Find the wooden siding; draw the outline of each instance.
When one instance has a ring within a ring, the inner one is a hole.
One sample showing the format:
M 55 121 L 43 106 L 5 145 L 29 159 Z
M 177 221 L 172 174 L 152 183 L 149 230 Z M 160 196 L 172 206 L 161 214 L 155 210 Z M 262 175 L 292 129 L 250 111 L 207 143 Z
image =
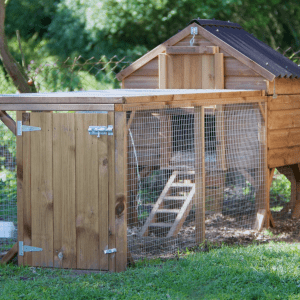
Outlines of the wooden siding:
M 268 97 L 268 164 L 269 168 L 273 168 L 293 164 L 300 163 L 300 95 L 295 95 L 291 96 L 286 95 L 282 96 L 276 96 L 278 98 Z
M 123 88 L 126 89 L 158 89 L 159 85 L 159 80 L 158 76 L 138 76 L 130 75 L 130 76 L 124 79 L 124 83 Z

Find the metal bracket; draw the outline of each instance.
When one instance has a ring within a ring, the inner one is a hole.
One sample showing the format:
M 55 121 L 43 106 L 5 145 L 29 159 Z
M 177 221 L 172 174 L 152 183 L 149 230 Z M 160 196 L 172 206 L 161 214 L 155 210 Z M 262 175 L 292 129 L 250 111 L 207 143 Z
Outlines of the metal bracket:
M 198 33 L 198 27 L 191 27 L 191 35 L 197 35 Z
M 40 130 L 42 129 L 39 127 L 32 126 L 22 125 L 22 121 L 17 121 L 17 134 L 18 136 L 22 136 L 22 132 L 41 131 Z
M 112 136 L 113 134 L 113 125 L 110 125 L 106 126 L 89 126 L 88 131 L 90 135 L 97 135 L 98 139 L 100 136 L 101 135 L 108 135 Z
M 24 252 L 39 252 L 43 250 L 42 248 L 35 247 L 31 246 L 27 246 L 23 245 L 23 241 L 19 241 L 19 254 L 20 256 L 24 256 Z
M 104 254 L 109 254 L 118 252 L 117 251 L 117 249 L 115 248 L 111 248 L 113 249 L 104 250 Z

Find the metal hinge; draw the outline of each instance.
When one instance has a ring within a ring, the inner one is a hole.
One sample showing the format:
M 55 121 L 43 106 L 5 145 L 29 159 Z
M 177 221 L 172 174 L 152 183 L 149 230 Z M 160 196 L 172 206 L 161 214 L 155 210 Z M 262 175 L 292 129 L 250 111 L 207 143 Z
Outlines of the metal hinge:
M 22 131 L 23 132 L 40 131 L 41 129 L 40 127 L 36 127 L 32 126 L 22 125 L 22 121 L 17 121 L 17 135 L 20 136 L 22 135 Z
M 106 126 L 89 126 L 88 131 L 90 135 L 97 135 L 97 137 L 100 137 L 100 135 L 108 135 L 112 136 L 113 134 L 113 125 L 110 125 Z
M 110 249 L 104 250 L 104 254 L 109 254 L 118 252 L 117 251 L 117 249 L 115 248 Z
M 23 241 L 19 241 L 19 254 L 20 256 L 24 256 L 24 252 L 39 252 L 43 250 L 42 248 L 35 247 L 31 246 L 27 246 L 23 245 Z

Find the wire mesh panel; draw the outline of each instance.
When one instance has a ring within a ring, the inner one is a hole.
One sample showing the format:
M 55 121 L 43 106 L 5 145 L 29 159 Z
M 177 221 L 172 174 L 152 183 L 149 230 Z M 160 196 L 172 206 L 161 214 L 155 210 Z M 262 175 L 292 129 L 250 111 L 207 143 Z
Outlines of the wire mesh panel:
M 205 240 L 218 241 L 225 237 L 241 234 L 246 230 L 253 228 L 258 210 L 266 208 L 265 198 L 265 176 L 266 170 L 264 118 L 258 104 L 230 104 L 198 107 L 138 110 L 127 112 L 128 132 L 128 163 L 127 167 L 128 203 L 128 249 L 134 259 L 172 256 L 180 250 L 197 245 Z
M 6 251 L 10 249 L 17 240 L 17 193 L 16 170 L 16 137 L 1 121 L 0 126 L 0 258 Z M 15 112 L 8 112 L 9 115 L 15 119 Z

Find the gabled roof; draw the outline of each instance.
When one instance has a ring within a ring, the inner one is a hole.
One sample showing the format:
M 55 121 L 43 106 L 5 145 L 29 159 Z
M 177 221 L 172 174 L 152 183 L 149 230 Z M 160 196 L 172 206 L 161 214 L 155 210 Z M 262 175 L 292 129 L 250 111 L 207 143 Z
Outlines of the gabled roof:
M 195 19 L 190 22 L 190 25 L 166 41 L 149 52 L 122 71 L 115 76 L 120 80 L 128 76 L 161 53 L 165 52 L 167 46 L 172 46 L 190 34 L 190 27 L 194 26 L 198 27 L 199 34 L 224 50 L 229 54 L 268 80 L 273 81 L 275 77 L 300 77 L 300 69 L 297 65 L 281 54 L 257 39 L 246 31 L 238 24 L 224 21 Z
M 273 74 L 277 77 L 296 78 L 300 77 L 300 67 L 289 59 L 259 40 L 243 29 L 239 24 L 228 22 L 212 20 L 208 20 L 194 19 L 189 24 L 196 23 L 221 40 L 237 50 Z

